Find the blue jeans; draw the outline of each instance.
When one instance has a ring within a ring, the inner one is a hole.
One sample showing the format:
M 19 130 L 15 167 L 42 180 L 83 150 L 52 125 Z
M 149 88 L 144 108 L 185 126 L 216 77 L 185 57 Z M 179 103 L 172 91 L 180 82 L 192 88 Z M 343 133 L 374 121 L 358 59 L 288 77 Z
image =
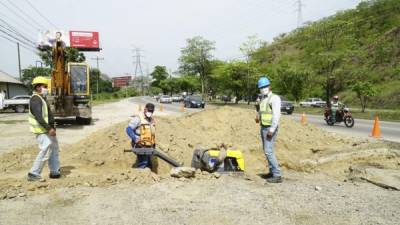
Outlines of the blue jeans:
M 262 127 L 261 130 L 261 139 L 262 137 L 263 147 L 264 153 L 268 162 L 269 170 L 269 172 L 273 174 L 274 177 L 281 176 L 281 171 L 276 157 L 273 148 L 278 132 L 277 128 L 271 140 L 267 140 L 266 134 L 267 135 L 269 128 L 270 127 Z
M 51 174 L 59 174 L 60 172 L 59 152 L 59 148 L 58 141 L 56 136 L 51 136 L 47 134 L 38 134 L 36 138 L 38 140 L 39 144 L 39 152 L 30 171 L 30 173 L 36 175 L 40 175 L 41 172 L 43 168 L 45 161 L 48 160 L 48 164 L 49 168 Z M 48 154 L 49 156 L 46 155 Z
M 152 156 L 150 155 L 142 155 L 136 154 L 137 158 L 136 164 L 136 168 L 141 168 L 143 169 L 147 167 L 151 169 L 152 169 L 152 164 L 151 160 Z M 134 148 L 140 148 L 145 146 L 136 145 L 132 140 L 131 145 Z
M 137 162 L 136 164 L 137 168 L 141 168 L 143 169 L 147 167 L 151 169 L 152 169 L 151 156 L 152 155 L 137 155 Z

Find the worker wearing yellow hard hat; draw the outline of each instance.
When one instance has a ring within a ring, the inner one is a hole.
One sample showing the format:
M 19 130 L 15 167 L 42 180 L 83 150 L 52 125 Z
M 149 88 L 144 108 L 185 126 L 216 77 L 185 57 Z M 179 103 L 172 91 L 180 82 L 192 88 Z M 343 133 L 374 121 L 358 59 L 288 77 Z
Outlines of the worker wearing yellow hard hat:
M 30 131 L 36 135 L 36 138 L 39 143 L 39 152 L 28 174 L 28 181 L 38 181 L 42 180 L 41 174 L 44 164 L 47 159 L 47 154 L 49 154 L 48 161 L 50 172 L 50 178 L 60 178 L 61 174 L 60 173 L 59 150 L 58 141 L 56 136 L 56 132 L 54 118 L 45 97 L 49 94 L 48 87 L 48 78 L 41 76 L 33 78 L 32 84 L 34 89 L 29 105 L 29 117 Z

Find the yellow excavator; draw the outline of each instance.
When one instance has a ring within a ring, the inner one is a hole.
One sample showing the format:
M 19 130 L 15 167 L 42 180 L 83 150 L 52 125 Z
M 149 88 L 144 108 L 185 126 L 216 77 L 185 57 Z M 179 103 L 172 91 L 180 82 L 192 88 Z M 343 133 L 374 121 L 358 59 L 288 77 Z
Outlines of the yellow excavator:
M 66 66 L 65 55 L 65 49 L 63 41 L 57 40 L 52 50 L 52 58 L 54 66 L 49 83 L 50 94 L 47 98 L 51 111 L 56 118 L 66 118 L 75 117 L 78 124 L 82 124 L 87 125 L 91 123 L 92 115 L 90 97 L 90 85 L 89 66 L 85 63 L 79 63 L 69 62 Z

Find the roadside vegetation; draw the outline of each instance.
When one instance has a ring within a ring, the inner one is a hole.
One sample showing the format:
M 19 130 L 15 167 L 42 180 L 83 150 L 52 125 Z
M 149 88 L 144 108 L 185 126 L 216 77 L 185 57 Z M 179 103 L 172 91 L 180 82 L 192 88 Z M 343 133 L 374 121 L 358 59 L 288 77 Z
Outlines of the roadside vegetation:
M 213 57 L 215 43 L 202 37 L 189 38 L 185 47 L 181 49 L 180 66 L 179 71 L 173 74 L 168 74 L 162 66 L 157 66 L 152 75 L 161 73 L 165 76 L 152 76 L 156 80 L 152 86 L 165 93 L 186 91 L 191 92 L 195 91 L 214 98 L 221 95 L 236 96 L 237 101 L 242 100 L 254 99 L 257 93 L 255 84 L 260 75 L 265 74 L 272 80 L 274 91 L 297 103 L 307 97 L 319 97 L 325 100 L 330 100 L 333 95 L 339 95 L 346 104 L 357 105 L 361 108 L 398 109 L 400 105 L 400 91 L 399 87 L 400 73 L 400 2 L 396 0 L 374 0 L 361 2 L 357 8 L 340 12 L 334 15 L 315 22 L 306 23 L 301 27 L 291 32 L 278 35 L 271 44 L 261 40 L 254 36 L 250 36 L 248 40 L 238 47 L 243 54 L 227 61 L 220 60 Z

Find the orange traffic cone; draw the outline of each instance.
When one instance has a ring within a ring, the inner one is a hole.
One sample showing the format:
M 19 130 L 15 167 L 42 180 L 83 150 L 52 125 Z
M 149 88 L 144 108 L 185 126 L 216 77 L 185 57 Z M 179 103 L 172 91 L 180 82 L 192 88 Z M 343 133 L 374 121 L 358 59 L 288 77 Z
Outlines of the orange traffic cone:
M 182 112 L 182 114 L 185 110 L 183 102 L 180 106 L 180 112 Z
M 305 112 L 304 114 L 304 111 L 301 117 L 301 120 L 300 121 L 302 125 L 306 125 L 307 124 Z
M 138 106 L 138 111 L 141 112 L 142 111 L 142 107 L 140 103 Z
M 163 106 L 164 105 L 160 104 L 160 112 L 163 112 L 164 108 L 163 110 Z
M 376 138 L 380 138 L 381 136 L 381 132 L 379 124 L 379 119 L 377 113 L 375 116 L 374 125 L 370 136 Z

